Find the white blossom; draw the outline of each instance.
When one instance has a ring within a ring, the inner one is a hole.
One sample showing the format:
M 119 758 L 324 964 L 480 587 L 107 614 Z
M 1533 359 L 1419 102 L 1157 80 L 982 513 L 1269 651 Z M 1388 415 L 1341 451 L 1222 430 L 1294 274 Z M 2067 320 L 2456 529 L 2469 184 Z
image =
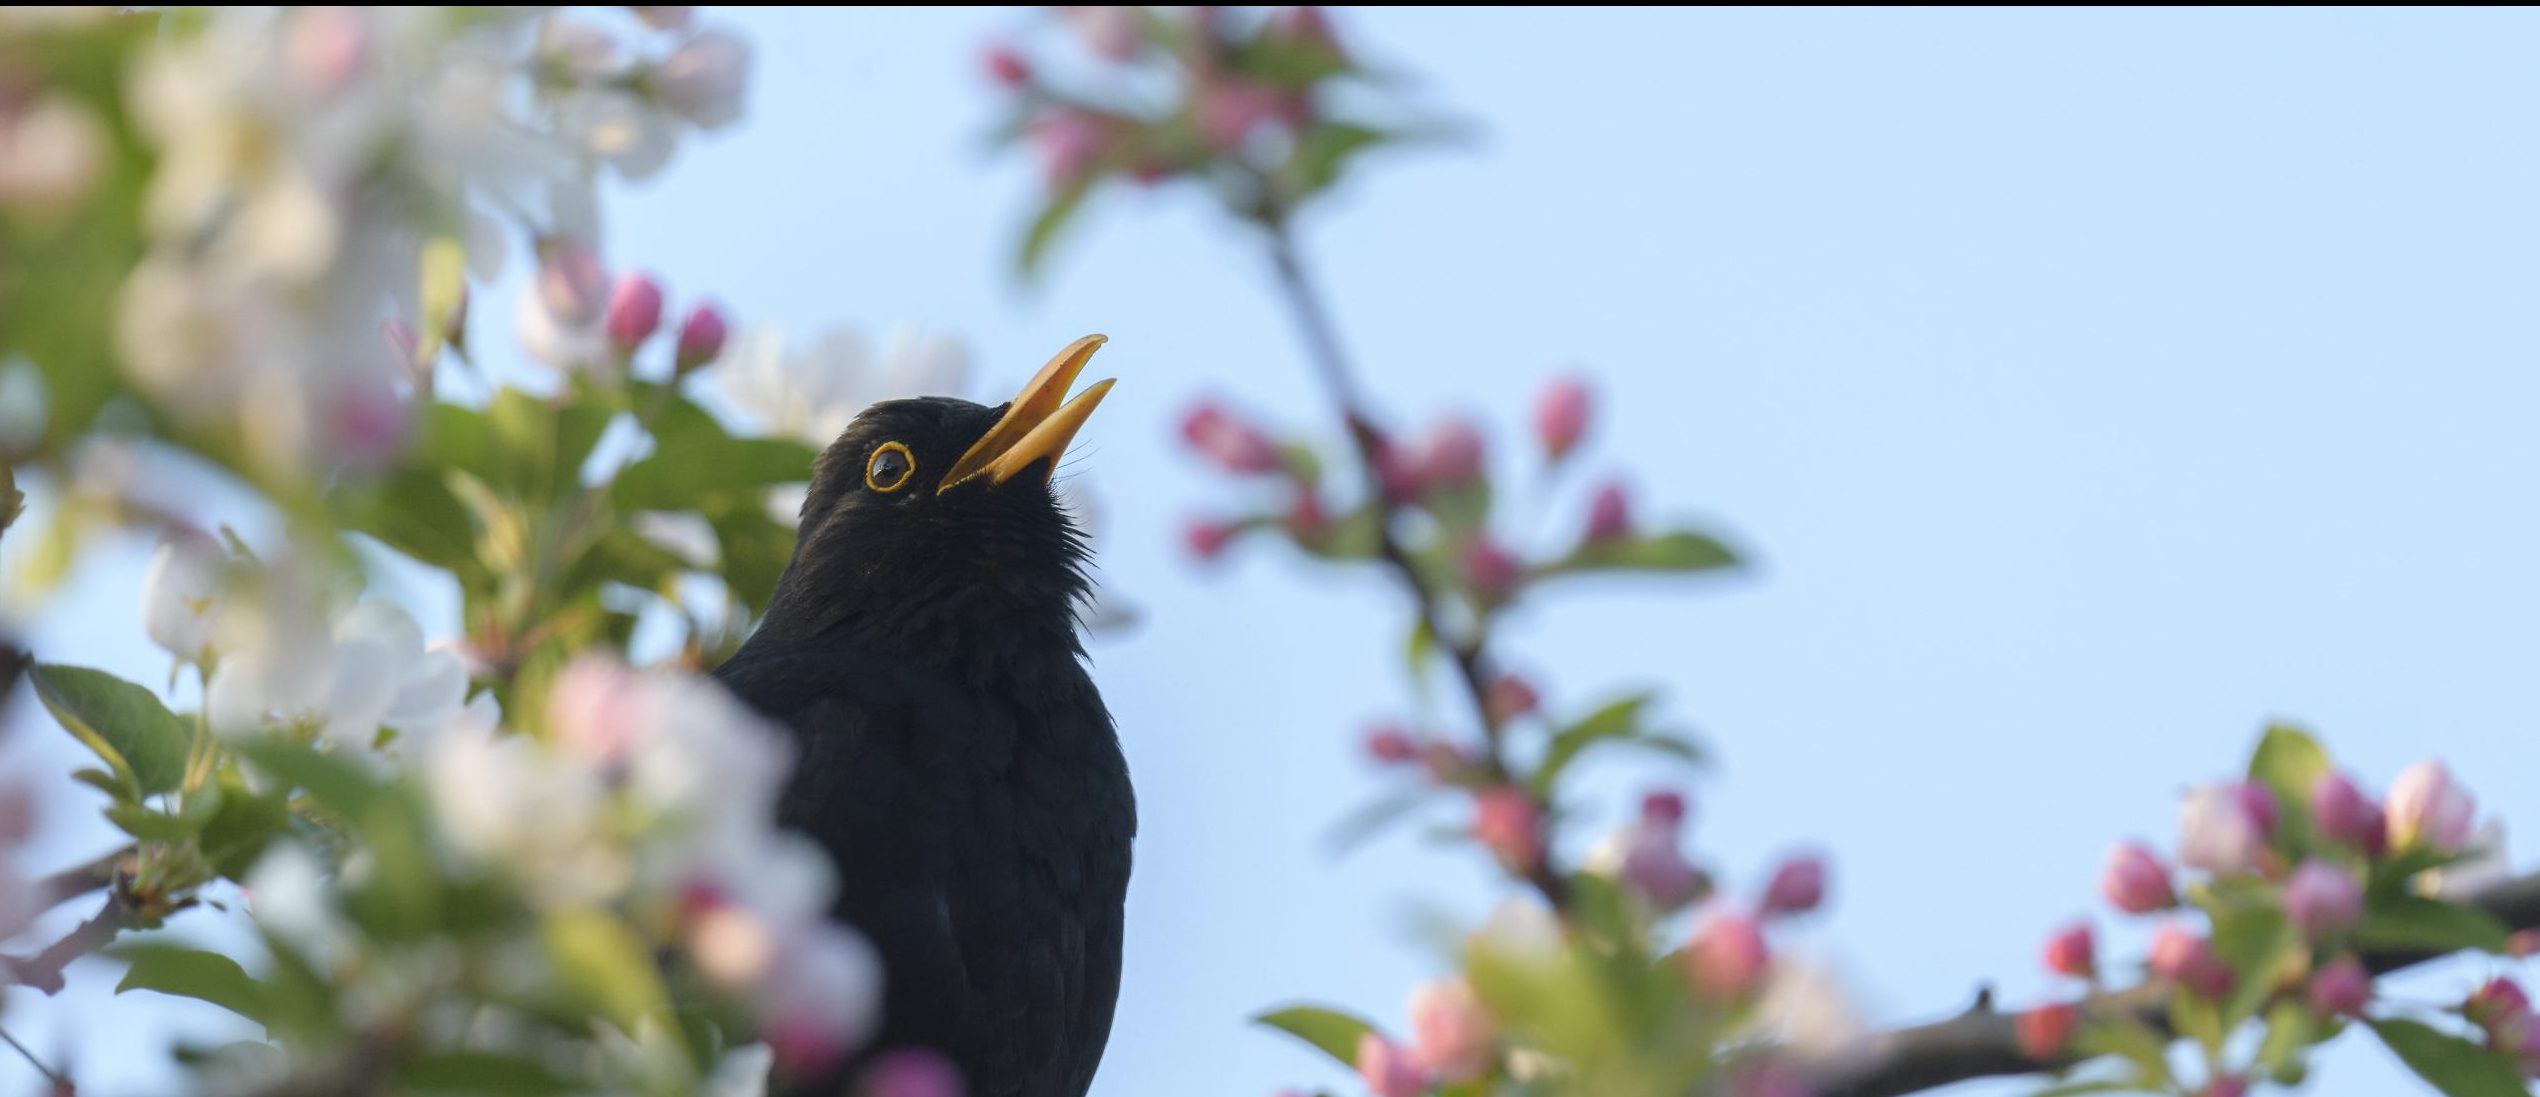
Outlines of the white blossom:
M 699 33 L 678 47 L 651 76 L 654 93 L 668 109 L 703 129 L 717 129 L 737 119 L 741 114 L 751 62 L 749 45 L 727 32 L 711 29 Z
M 146 633 L 154 643 L 184 662 L 200 662 L 209 647 L 215 612 L 227 572 L 227 554 L 215 538 L 191 527 L 170 527 L 156 550 L 142 587 Z
M 763 430 L 825 447 L 865 408 L 882 400 L 932 394 L 957 394 L 965 387 L 969 370 L 968 350 L 958 338 L 899 329 L 887 339 L 878 355 L 861 331 L 836 327 L 797 345 L 776 329 L 752 330 L 734 339 L 712 371 L 716 386 Z

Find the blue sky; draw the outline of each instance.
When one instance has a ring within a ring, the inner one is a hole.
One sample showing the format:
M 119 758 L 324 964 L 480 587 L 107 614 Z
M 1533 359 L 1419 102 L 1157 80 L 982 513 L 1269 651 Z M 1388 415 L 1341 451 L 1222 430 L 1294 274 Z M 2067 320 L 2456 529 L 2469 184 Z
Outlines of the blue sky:
M 1542 377 L 1585 369 L 1607 398 L 1588 464 L 1629 471 L 1645 511 L 1716 524 L 1758 561 L 1733 581 L 1580 586 L 1517 617 L 1507 656 L 1568 707 L 1653 685 L 1721 760 L 1694 781 L 1696 841 L 1742 883 L 1794 846 L 1832 852 L 1836 905 L 1795 944 L 1837 965 L 1873 1020 L 1906 1021 L 1957 1009 L 1986 981 L 2014 1000 L 2042 991 L 2035 946 L 2054 925 L 2093 909 L 2100 857 L 2122 835 L 2169 843 L 2178 791 L 2234 768 L 2269 718 L 2303 721 L 2376 787 L 2416 758 L 2442 755 L 2524 836 L 2540 835 L 2540 804 L 2527 799 L 2540 697 L 2540 522 L 2528 500 L 2540 449 L 2531 301 L 2540 298 L 2540 15 L 2492 12 L 1672 12 L 1383 10 L 1340 16 L 1358 48 L 1420 75 L 1426 98 L 1480 125 L 1470 148 L 1379 159 L 1307 220 L 1308 247 L 1379 401 L 1406 423 L 1460 410 L 1515 428 Z M 1097 368 L 1123 380 L 1080 443 L 1081 467 L 1112 515 L 1101 567 L 1147 622 L 1093 650 L 1142 794 L 1126 988 L 1100 1094 L 1246 1093 L 1337 1079 L 1309 1053 L 1243 1026 L 1247 1012 L 1295 998 L 1329 999 L 1398 1021 L 1404 992 L 1438 963 L 1411 928 L 1416 902 L 1478 920 L 1497 892 L 1477 864 L 1403 833 L 1336 860 L 1318 834 L 1381 784 L 1355 757 L 1364 724 L 1413 708 L 1399 674 L 1400 605 L 1375 577 L 1313 571 L 1265 545 L 1206 570 L 1180 558 L 1178 526 L 1230 497 L 1175 450 L 1172 421 L 1196 396 L 1214 393 L 1300 428 L 1326 422 L 1253 243 L 1190 192 L 1114 195 L 1065 246 L 1038 292 L 1005 276 L 1034 173 L 981 149 L 992 106 L 975 53 L 1031 19 L 1020 12 L 790 10 L 730 13 L 757 42 L 761 69 L 751 118 L 612 205 L 610 256 L 728 300 L 747 324 L 926 324 L 966 335 L 989 391 L 1005 390 L 1077 334 L 1111 335 Z M 34 627 L 49 654 L 144 672 L 130 553 L 102 556 Z M 89 989 L 71 1001 L 102 1082 L 148 1074 L 99 1059 L 157 1012 Z M 2377 1094 L 2402 1084 L 2378 1049 L 2343 1047 L 2312 1093 Z M 1598 774 L 1619 795 L 1684 775 L 1648 764 Z M 2406 984 L 2428 1000 L 2464 990 L 2480 972 L 2456 967 Z M 12 1029 L 64 1008 L 14 996 Z M 1503 473 L 1525 471 L 1504 429 Z

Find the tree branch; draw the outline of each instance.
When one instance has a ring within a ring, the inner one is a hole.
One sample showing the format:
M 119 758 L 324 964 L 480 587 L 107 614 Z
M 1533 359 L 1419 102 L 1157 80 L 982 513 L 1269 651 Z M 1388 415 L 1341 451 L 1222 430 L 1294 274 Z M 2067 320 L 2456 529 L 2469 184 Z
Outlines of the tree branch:
M 116 886 L 139 852 L 135 846 L 128 845 L 90 861 L 58 871 L 37 882 L 34 891 L 43 910 L 99 890 Z
M 1410 597 L 1419 624 L 1448 653 L 1485 736 L 1483 766 L 1492 778 L 1504 782 L 1512 778 L 1504 754 L 1502 722 L 1490 701 L 1490 686 L 1496 679 L 1478 631 L 1461 636 L 1448 632 L 1435 594 L 1393 530 L 1393 519 L 1403 504 L 1387 490 L 1382 470 L 1384 439 L 1362 401 L 1352 367 L 1322 296 L 1303 268 L 1285 217 L 1273 211 L 1262 218 L 1279 286 L 1307 343 L 1308 356 L 1330 399 L 1340 413 L 1357 453 L 1368 496 L 1377 512 L 1375 526 L 1378 555 Z M 1557 909 L 1567 909 L 1567 882 L 1540 861 L 1526 872 L 1527 882 Z
M 111 943 L 120 931 L 134 925 L 134 910 L 121 889 L 111 891 L 100 912 L 36 955 L 28 958 L 0 957 L 0 968 L 5 968 L 11 982 L 33 988 L 49 995 L 56 993 L 64 986 L 64 970 L 70 963 Z
M 1871 1038 L 1857 1054 L 1819 1076 L 1817 1092 L 1826 1097 L 1889 1097 L 1985 1077 L 2040 1073 L 2071 1065 L 2072 1060 L 2049 1062 L 2033 1059 L 2020 1050 L 2013 1014 L 1995 1011 L 1981 1001 L 1976 1008 L 1952 1019 L 1894 1031 Z M 2172 1035 L 2168 1021 L 2169 988 L 2154 982 L 2090 997 L 2080 1007 L 2086 1017 L 2130 1017 L 2164 1038 Z M 2490 885 L 2466 900 L 2516 930 L 2540 928 L 2540 872 Z M 2446 954 L 2423 950 L 2386 950 L 2365 952 L 2360 959 L 2376 976 L 2429 961 Z

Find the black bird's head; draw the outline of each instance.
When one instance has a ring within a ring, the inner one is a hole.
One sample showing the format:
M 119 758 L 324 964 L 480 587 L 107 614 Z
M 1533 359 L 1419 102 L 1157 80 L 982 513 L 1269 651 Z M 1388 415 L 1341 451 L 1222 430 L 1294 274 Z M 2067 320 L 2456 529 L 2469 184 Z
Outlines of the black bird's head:
M 993 408 L 946 396 L 885 401 L 867 409 L 821 454 L 802 510 L 796 547 L 759 631 L 773 640 L 808 640 L 842 627 L 914 654 L 969 645 L 988 633 L 1038 643 L 1054 632 L 1073 650 L 1077 607 L 1088 591 L 1084 537 L 1058 500 L 1051 481 L 1066 447 L 1114 383 L 1103 379 L 1068 400 L 1067 391 L 1105 337 L 1091 334 L 1060 351 L 1008 404 Z

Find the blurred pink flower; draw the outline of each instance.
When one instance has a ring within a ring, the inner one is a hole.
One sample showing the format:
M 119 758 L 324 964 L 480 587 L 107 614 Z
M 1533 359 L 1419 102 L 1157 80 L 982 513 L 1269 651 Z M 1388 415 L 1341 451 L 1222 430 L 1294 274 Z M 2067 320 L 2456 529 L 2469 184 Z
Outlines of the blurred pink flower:
M 872 1034 L 879 1012 L 883 973 L 880 957 L 859 933 L 836 923 L 818 921 L 802 927 L 784 943 L 765 995 L 763 1034 L 776 1051 L 778 1061 L 792 1072 L 816 1072 L 838 1063 Z
M 2326 940 L 2352 926 L 2361 915 L 2363 896 L 2361 885 L 2350 871 L 2320 860 L 2312 859 L 2303 862 L 2293 873 L 2284 888 L 2283 903 L 2286 916 L 2313 942 Z
M 2206 938 L 2176 924 L 2162 926 L 2157 932 L 2151 946 L 2149 966 L 2153 973 L 2205 997 L 2219 997 L 2229 989 L 2234 975 L 2214 952 Z
M 1219 152 L 1236 152 L 1255 131 L 1267 125 L 1293 125 L 1303 117 L 1302 102 L 1279 90 L 1239 77 L 1224 76 L 1205 80 L 1197 90 L 1196 123 L 1203 142 Z
M 2063 1057 L 2065 1049 L 2080 1020 L 2078 1007 L 2068 1002 L 2058 1002 L 2035 1007 L 2018 1014 L 2015 1020 L 2015 1030 L 2022 1053 L 2034 1061 L 2044 1063 L 2059 1062 Z
M 1557 462 L 1567 456 L 1584 438 L 1591 420 L 1592 392 L 1584 379 L 1566 377 L 1553 381 L 1538 398 L 1535 409 L 1535 424 L 1537 439 L 1548 459 Z
M 1813 911 L 1823 903 L 1825 888 L 1825 867 L 1822 858 L 1814 855 L 1798 855 L 1785 860 L 1775 871 L 1768 884 L 1760 905 L 1761 913 L 1766 916 L 1798 914 Z
M 1770 964 L 1770 953 L 1758 924 L 1752 917 L 1732 910 L 1715 914 L 1697 930 L 1684 953 L 1696 992 L 1718 999 L 1735 1000 L 1750 996 L 1761 986 Z
M 1489 1071 L 1496 1048 L 1496 1027 L 1491 1015 L 1468 983 L 1460 977 L 1425 982 L 1414 989 L 1408 1007 L 1413 1036 L 1413 1054 L 1417 1062 L 1441 1082 L 1453 1084 L 1479 1079 Z
M 983 54 L 983 64 L 994 82 L 1008 88 L 1018 88 L 1029 84 L 1033 77 L 1032 67 L 1026 58 L 1012 46 L 999 43 L 989 47 Z
M 2456 852 L 2464 848 L 2472 834 L 2476 802 L 2439 761 L 2425 761 L 2409 768 L 2393 783 L 2385 805 L 2389 846 L 2393 849 L 2407 849 L 2422 845 L 2443 853 Z
M 1412 1055 L 1380 1034 L 1371 1031 L 1361 1035 L 1356 1056 L 1356 1066 L 1363 1082 L 1376 1097 L 1419 1097 L 1427 1088 L 1426 1078 Z
M 1385 725 L 1372 730 L 1366 738 L 1366 748 L 1369 756 L 1380 763 L 1399 764 L 1417 760 L 1419 751 L 1412 737 L 1397 726 Z
M 1144 24 L 1145 15 L 1139 8 L 1118 6 L 1061 6 L 1058 10 L 1063 20 L 1075 31 L 1082 42 L 1097 56 L 1114 62 L 1131 60 L 1145 49 L 1148 41 Z
M 639 271 L 630 271 L 620 276 L 611 293 L 605 316 L 604 329 L 620 355 L 630 354 L 658 330 L 662 321 L 664 298 L 660 285 L 649 275 Z
M 1284 467 L 1278 449 L 1263 432 L 1216 403 L 1203 403 L 1185 414 L 1179 429 L 1185 442 L 1211 463 L 1226 471 L 1241 474 L 1261 474 L 1279 471 Z
M 1497 602 L 1513 592 L 1521 576 L 1521 565 L 1511 554 L 1486 537 L 1479 537 L 1466 546 L 1461 557 L 1462 570 L 1466 580 L 1484 601 Z
M 678 333 L 676 354 L 677 368 L 683 372 L 711 362 L 721 355 L 729 333 L 728 321 L 718 305 L 710 301 L 701 301 L 690 310 Z
M 1479 480 L 1484 473 L 1486 456 L 1484 439 L 1479 427 L 1468 419 L 1454 418 L 1440 424 L 1428 435 L 1421 460 L 1421 479 L 1431 488 L 1463 486 Z
M 1045 183 L 1053 190 L 1064 190 L 1081 183 L 1103 157 L 1111 142 L 1109 127 L 1099 118 L 1081 109 L 1061 107 L 1046 111 L 1031 124 L 1030 134 L 1043 159 Z
M 1494 721 L 1503 724 L 1534 713 L 1540 708 L 1540 696 L 1530 682 L 1518 675 L 1503 675 L 1490 684 L 1486 692 L 1485 706 Z
M 2325 837 L 2371 853 L 2378 853 L 2386 841 L 2386 826 L 2379 807 L 2373 803 L 2343 774 L 2332 772 L 2322 777 L 2312 789 L 2309 805 L 2315 827 Z
M 2148 850 L 2135 842 L 2123 842 L 2112 848 L 2102 878 L 2102 891 L 2112 904 L 2130 913 L 2145 913 L 2175 905 L 2176 899 L 2166 867 Z
M 940 1054 L 921 1048 L 906 1048 L 885 1053 L 864 1069 L 855 1092 L 857 1097 L 963 1097 L 965 1088 L 959 1069 Z
M 1499 786 L 1481 792 L 1476 798 L 1475 837 L 1512 871 L 1525 871 L 1539 863 L 1544 853 L 1539 809 L 1530 795 L 1524 791 L 1510 786 Z
M 2238 783 L 2207 784 L 2191 791 L 2182 803 L 2180 819 L 2180 859 L 2185 865 L 2220 874 L 2254 871 L 2266 846 L 2266 830 Z
M 372 35 L 369 17 L 362 9 L 342 6 L 311 6 L 294 10 L 284 34 L 284 63 L 293 78 L 309 91 L 328 95 L 339 91 L 352 81 L 369 59 Z
M 2049 938 L 2044 950 L 2044 966 L 2050 971 L 2078 978 L 2094 978 L 2096 973 L 2095 954 L 2095 940 L 2092 928 L 2087 922 L 2079 922 L 2062 929 Z
M 2357 958 L 2351 955 L 2344 955 L 2314 973 L 2309 981 L 2308 1000 L 2315 1009 L 2326 1015 L 2339 1016 L 2359 1016 L 2372 997 L 2371 977 Z
M 1608 542 L 1628 536 L 1632 526 L 1629 496 L 1624 486 L 1617 482 L 1610 482 L 1600 487 L 1592 499 L 1584 540 L 1591 544 Z
M 1213 560 L 1221 556 L 1239 531 L 1239 527 L 1232 523 L 1201 519 L 1190 522 L 1185 528 L 1184 537 L 1186 546 L 1193 556 L 1203 561 Z

